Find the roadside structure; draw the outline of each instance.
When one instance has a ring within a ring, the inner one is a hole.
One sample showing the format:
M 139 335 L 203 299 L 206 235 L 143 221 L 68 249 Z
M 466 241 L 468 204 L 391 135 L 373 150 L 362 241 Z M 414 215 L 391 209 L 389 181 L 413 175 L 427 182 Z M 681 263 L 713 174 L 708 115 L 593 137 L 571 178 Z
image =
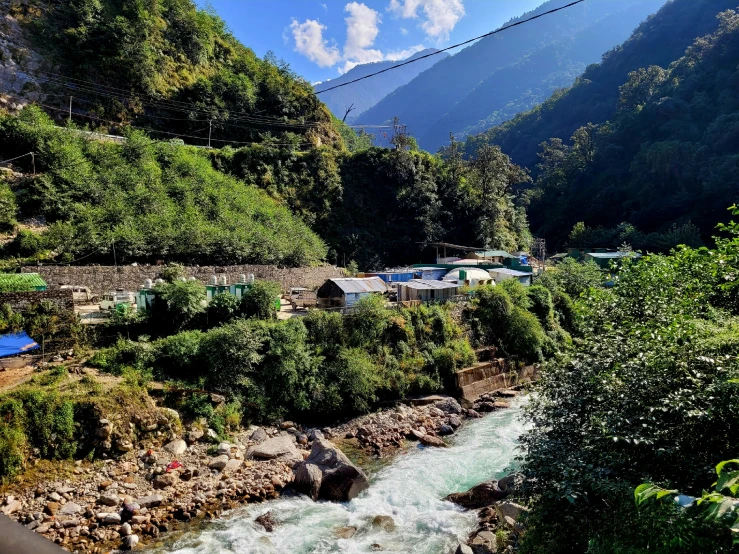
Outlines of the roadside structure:
M 443 302 L 448 300 L 455 296 L 459 295 L 460 285 L 449 281 L 414 279 L 405 283 L 399 283 L 397 287 L 397 298 L 398 302 L 410 302 L 417 301 L 426 303 Z
M 2 273 L 0 276 L 0 291 L 7 292 L 47 291 L 47 284 L 38 273 Z
M 455 269 L 444 275 L 443 281 L 455 283 L 461 286 L 470 286 L 472 287 L 490 284 L 494 284 L 494 280 L 486 270 L 478 268 L 468 267 Z
M 333 307 L 344 308 L 353 306 L 358 300 L 369 295 L 376 294 L 383 294 L 389 291 L 385 282 L 378 277 L 365 277 L 363 278 L 332 278 L 327 280 L 317 291 L 318 303 L 318 307 L 325 308 L 331 308 Z
M 496 283 L 511 279 L 515 279 L 525 286 L 530 286 L 532 283 L 532 274 L 533 273 L 506 268 L 497 268 L 489 270 L 488 274 L 494 279 Z

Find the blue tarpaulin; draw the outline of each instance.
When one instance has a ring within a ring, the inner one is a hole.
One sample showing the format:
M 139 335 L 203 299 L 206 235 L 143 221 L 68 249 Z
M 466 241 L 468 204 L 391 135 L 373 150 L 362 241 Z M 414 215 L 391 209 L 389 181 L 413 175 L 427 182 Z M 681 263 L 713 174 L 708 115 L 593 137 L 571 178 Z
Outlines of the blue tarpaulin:
M 39 345 L 24 332 L 20 332 L 18 333 L 0 335 L 0 358 L 6 357 L 27 352 L 33 350 L 38 349 Z

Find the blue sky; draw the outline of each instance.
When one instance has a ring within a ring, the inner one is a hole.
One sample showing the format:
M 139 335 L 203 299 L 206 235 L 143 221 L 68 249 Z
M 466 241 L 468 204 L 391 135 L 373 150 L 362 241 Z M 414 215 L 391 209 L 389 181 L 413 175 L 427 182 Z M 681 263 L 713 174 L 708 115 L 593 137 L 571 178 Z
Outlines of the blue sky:
M 490 31 L 509 20 L 542 4 L 544 0 L 263 0 L 196 0 L 200 6 L 210 5 L 224 19 L 235 36 L 261 56 L 271 50 L 289 63 L 293 70 L 311 82 L 323 81 L 337 76 L 357 64 L 390 59 L 402 59 L 423 48 L 447 46 Z

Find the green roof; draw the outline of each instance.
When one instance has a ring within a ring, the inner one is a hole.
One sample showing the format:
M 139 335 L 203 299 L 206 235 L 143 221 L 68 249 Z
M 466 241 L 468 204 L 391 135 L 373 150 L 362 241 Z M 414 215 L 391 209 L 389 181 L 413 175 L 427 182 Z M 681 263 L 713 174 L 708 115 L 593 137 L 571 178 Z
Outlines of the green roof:
M 11 274 L 0 274 L 0 290 L 7 292 L 11 292 L 15 290 L 20 291 L 24 291 L 47 287 L 47 284 L 38 273 L 13 273 Z
M 502 250 L 487 250 L 485 251 L 477 251 L 474 253 L 478 256 L 487 258 L 490 257 L 497 257 L 512 258 L 516 257 L 507 252 Z

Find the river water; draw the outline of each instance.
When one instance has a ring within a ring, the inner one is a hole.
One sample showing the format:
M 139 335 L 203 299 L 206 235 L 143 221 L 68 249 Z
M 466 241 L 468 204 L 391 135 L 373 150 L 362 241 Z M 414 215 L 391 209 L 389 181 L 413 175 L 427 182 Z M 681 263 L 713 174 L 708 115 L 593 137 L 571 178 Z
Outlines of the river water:
M 476 526 L 476 512 L 465 512 L 442 498 L 451 493 L 463 491 L 483 481 L 503 475 L 515 465 L 514 459 L 518 453 L 517 439 L 525 429 L 520 417 L 521 400 L 517 400 L 510 409 L 496 412 L 468 423 L 452 438 L 450 448 L 425 448 L 420 446 L 398 457 L 390 464 L 372 476 L 370 487 L 356 499 L 347 503 L 314 502 L 304 497 L 285 497 L 265 503 L 250 505 L 232 512 L 230 516 L 199 532 L 185 535 L 172 544 L 157 550 L 158 554 L 170 553 L 185 554 L 300 554 L 359 553 L 372 552 L 379 544 L 383 552 L 423 554 L 449 554 Z M 389 533 L 372 526 L 372 519 L 378 515 L 392 516 L 397 529 Z M 278 524 L 272 533 L 268 533 L 253 520 L 269 510 Z M 359 530 L 351 539 L 338 538 L 335 530 L 345 526 L 354 526 Z

